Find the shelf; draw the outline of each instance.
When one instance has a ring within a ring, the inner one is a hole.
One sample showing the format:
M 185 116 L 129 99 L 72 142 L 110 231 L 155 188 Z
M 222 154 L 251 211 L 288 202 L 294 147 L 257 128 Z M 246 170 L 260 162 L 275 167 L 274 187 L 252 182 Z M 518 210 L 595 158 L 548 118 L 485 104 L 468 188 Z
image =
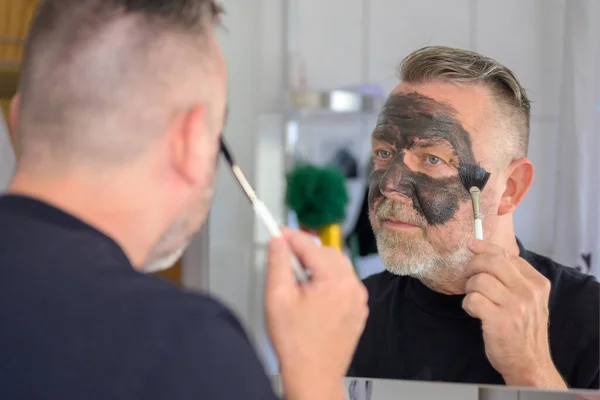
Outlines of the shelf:
M 289 96 L 289 105 L 292 116 L 300 119 L 311 118 L 323 118 L 357 116 L 366 116 L 375 114 L 379 112 L 385 100 L 384 96 L 380 94 L 374 94 L 362 93 L 350 90 L 335 90 L 331 91 L 292 91 Z

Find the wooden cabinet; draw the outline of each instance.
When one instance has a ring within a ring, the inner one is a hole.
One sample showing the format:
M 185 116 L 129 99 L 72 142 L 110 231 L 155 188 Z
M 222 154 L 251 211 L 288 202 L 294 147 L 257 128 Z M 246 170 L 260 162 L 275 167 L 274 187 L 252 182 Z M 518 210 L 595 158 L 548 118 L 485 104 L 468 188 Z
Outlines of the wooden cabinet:
M 156 275 L 169 281 L 173 283 L 178 286 L 182 286 L 182 260 L 180 259 L 173 267 L 167 270 L 157 273 Z
M 22 58 L 25 40 L 30 24 L 40 0 L 0 0 L 0 108 L 1 108 L 6 120 L 8 120 L 10 99 L 14 96 L 17 88 L 19 73 L 19 66 Z
M 18 79 L 18 67 L 4 67 L 0 66 L 0 109 L 8 127 L 11 141 L 16 149 L 16 145 L 9 121 L 10 107 L 10 101 L 16 92 Z
M 0 0 L 0 62 L 3 64 L 11 63 L 16 64 L 20 63 L 22 57 L 24 40 L 27 34 L 31 20 L 39 3 L 39 0 Z

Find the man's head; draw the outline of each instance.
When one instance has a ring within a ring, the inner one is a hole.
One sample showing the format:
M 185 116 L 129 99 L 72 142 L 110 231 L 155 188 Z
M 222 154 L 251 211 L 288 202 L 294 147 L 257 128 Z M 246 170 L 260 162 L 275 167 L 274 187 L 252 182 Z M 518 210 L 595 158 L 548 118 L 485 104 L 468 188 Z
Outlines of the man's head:
M 501 242 L 512 234 L 512 213 L 531 185 L 533 174 L 531 163 L 526 159 L 529 135 L 530 103 L 516 76 L 506 67 L 493 60 L 473 52 L 445 47 L 426 47 L 411 54 L 403 60 L 399 70 L 401 82 L 393 91 L 380 114 L 372 136 L 373 144 L 374 169 L 370 181 L 370 217 L 381 257 L 389 270 L 395 273 L 417 277 L 434 286 L 442 288 L 462 278 L 462 268 L 471 255 L 465 244 L 473 235 L 473 213 L 469 192 L 462 186 L 457 168 L 462 165 L 477 165 L 491 173 L 491 178 L 481 195 L 482 209 L 486 239 Z
M 19 159 L 17 176 L 44 179 L 89 181 L 100 192 L 113 190 L 112 197 L 127 196 L 131 213 L 146 215 L 147 227 L 159 238 L 133 257 L 138 268 L 155 271 L 173 263 L 206 217 L 212 194 L 219 144 L 226 106 L 226 72 L 223 58 L 213 32 L 221 10 L 213 0 L 47 0 L 42 3 L 32 24 L 25 51 L 19 94 L 13 103 L 12 122 L 17 131 Z

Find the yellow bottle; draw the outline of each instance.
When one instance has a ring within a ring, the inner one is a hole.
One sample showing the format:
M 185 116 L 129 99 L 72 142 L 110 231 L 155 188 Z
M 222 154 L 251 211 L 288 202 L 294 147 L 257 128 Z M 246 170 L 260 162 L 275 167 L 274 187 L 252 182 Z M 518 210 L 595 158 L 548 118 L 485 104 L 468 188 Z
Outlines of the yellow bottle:
M 323 246 L 332 247 L 342 251 L 343 247 L 342 233 L 341 224 L 332 224 L 322 228 L 319 232 L 319 237 Z

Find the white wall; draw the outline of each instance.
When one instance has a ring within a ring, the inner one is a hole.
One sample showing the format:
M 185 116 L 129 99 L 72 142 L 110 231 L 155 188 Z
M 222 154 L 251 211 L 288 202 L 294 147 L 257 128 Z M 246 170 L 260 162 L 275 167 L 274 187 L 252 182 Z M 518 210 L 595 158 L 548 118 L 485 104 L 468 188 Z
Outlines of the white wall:
M 553 213 L 548 211 L 554 209 L 555 183 L 557 171 L 559 112 L 563 50 L 565 0 L 514 0 L 499 2 L 489 1 L 480 2 L 479 9 L 477 50 L 496 58 L 513 69 L 529 92 L 532 100 L 532 113 L 530 155 L 536 169 L 536 176 L 533 187 L 516 214 L 516 231 L 523 242 L 533 250 L 550 255 L 553 243 Z
M 224 22 L 225 28 L 220 30 L 219 39 L 228 64 L 229 74 L 229 116 L 225 132 L 225 136 L 238 163 L 252 184 L 254 183 L 255 158 L 254 143 L 258 133 L 259 102 L 257 100 L 259 90 L 260 64 L 260 51 L 259 28 L 256 23 L 261 9 L 259 0 L 226 0 L 221 2 L 227 12 Z M 209 234 L 210 238 L 209 291 L 224 301 L 248 324 L 250 312 L 249 301 L 251 290 L 255 287 L 253 234 L 254 218 L 251 207 L 234 180 L 229 169 L 221 162 L 218 172 L 216 194 L 210 215 Z

